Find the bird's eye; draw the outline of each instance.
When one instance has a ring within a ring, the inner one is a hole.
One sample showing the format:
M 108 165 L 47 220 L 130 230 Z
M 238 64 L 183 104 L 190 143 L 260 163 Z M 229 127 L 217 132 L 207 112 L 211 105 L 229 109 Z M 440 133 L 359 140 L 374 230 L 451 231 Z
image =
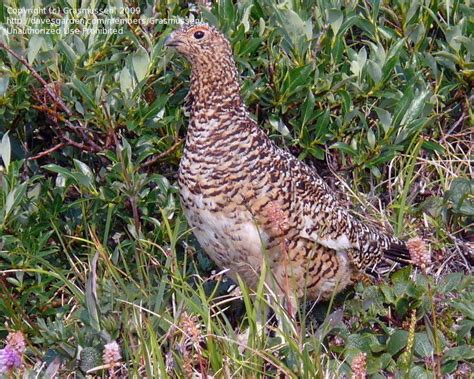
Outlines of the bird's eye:
M 197 39 L 202 39 L 204 36 L 204 32 L 202 31 L 196 31 L 194 34 L 194 38 Z

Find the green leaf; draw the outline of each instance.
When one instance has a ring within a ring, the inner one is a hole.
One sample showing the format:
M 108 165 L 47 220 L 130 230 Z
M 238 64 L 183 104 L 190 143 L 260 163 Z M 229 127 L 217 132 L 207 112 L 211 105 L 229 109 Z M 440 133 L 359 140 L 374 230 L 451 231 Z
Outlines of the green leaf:
M 59 173 L 67 177 L 70 177 L 71 173 L 69 170 L 58 165 L 54 164 L 48 164 L 43 166 L 43 168 L 47 170 L 55 173 Z
M 5 95 L 7 91 L 10 80 L 10 77 L 8 76 L 3 76 L 5 77 L 0 77 L 0 97 Z
M 94 100 L 94 96 L 86 85 L 75 77 L 72 77 L 71 82 L 72 80 L 73 86 L 81 95 L 86 101 L 89 106 L 95 109 L 96 105 L 96 104 Z
M 449 190 L 445 194 L 445 199 L 452 202 L 454 206 L 453 212 L 460 213 L 471 216 L 474 215 L 474 202 L 473 198 L 474 194 L 474 179 L 461 178 L 457 178 L 453 180 L 453 181 Z
M 460 361 L 466 361 L 474 359 L 474 348 L 471 346 L 465 345 L 461 345 L 463 346 L 459 346 L 448 349 L 444 354 L 444 359 L 446 360 L 450 360 L 454 359 Z
M 311 118 L 313 114 L 315 106 L 315 101 L 314 96 L 311 90 L 310 90 L 303 105 L 303 120 L 301 124 L 301 128 L 304 128 L 307 124 Z
M 89 175 L 82 172 L 72 172 L 67 169 L 62 167 L 55 164 L 49 164 L 42 167 L 48 170 L 63 175 L 64 177 L 72 179 L 75 183 L 83 186 L 91 190 L 94 190 L 93 181 Z
M 138 82 L 140 82 L 146 77 L 148 70 L 150 60 L 149 56 L 147 52 L 144 48 L 140 46 L 137 50 L 132 57 L 132 62 L 135 74 Z
M 359 51 L 357 56 L 357 60 L 361 68 L 363 68 L 365 65 L 367 61 L 367 51 L 364 45 Z
M 456 301 L 451 304 L 451 306 L 455 309 L 459 311 L 467 317 L 472 320 L 474 320 L 474 304 L 460 301 Z
M 368 143 L 371 148 L 374 148 L 376 143 L 376 138 L 374 132 L 373 133 L 372 129 L 368 129 L 367 132 L 367 137 Z
M 0 144 L 0 157 L 1 157 L 6 171 L 8 172 L 9 166 L 10 166 L 11 154 L 11 146 L 9 137 L 8 132 L 3 135 L 2 140 Z
M 366 353 L 370 353 L 371 352 L 371 348 L 370 348 L 372 340 L 374 336 L 366 334 L 363 335 L 359 334 L 351 334 L 350 336 L 349 334 L 346 344 L 346 348 L 351 349 L 355 349 Z
M 77 55 L 75 51 L 63 40 L 59 40 L 58 42 L 58 46 L 59 46 L 61 52 L 63 52 L 68 61 L 73 64 L 77 59 Z
M 332 32 L 333 30 L 334 35 L 337 35 L 340 28 L 343 22 L 344 18 L 343 12 L 339 9 L 333 9 L 335 8 L 327 10 L 327 16 L 328 22 L 331 26 Z
M 395 284 L 399 283 L 402 284 L 406 284 L 411 282 L 410 276 L 411 274 L 411 268 L 407 266 L 399 270 L 392 274 L 391 278 L 393 283 Z
M 432 141 L 424 141 L 422 145 L 422 148 L 425 150 L 433 152 L 436 152 L 440 154 L 445 154 L 445 148 L 441 145 L 436 142 Z
M 401 125 L 406 125 L 410 123 L 416 119 L 421 113 L 425 105 L 425 100 L 430 96 L 430 92 L 427 88 L 420 93 L 415 95 L 415 96 L 409 107 L 407 109 L 401 121 Z
M 16 207 L 21 201 L 24 197 L 26 193 L 27 188 L 27 184 L 26 182 L 19 185 L 9 192 L 6 198 L 4 211 L 3 222 L 4 223 L 8 216 L 10 214 L 14 207 Z
M 287 137 L 291 135 L 290 131 L 283 121 L 281 119 L 271 118 L 269 120 L 270 125 L 281 134 L 285 137 Z
M 130 72 L 127 67 L 125 67 L 121 70 L 119 79 L 120 81 L 120 88 L 123 94 L 128 96 L 132 93 L 133 89 L 133 80 L 131 75 Z
M 326 109 L 323 114 L 318 117 L 315 127 L 316 134 L 315 137 L 316 140 L 324 136 L 328 131 L 328 127 L 330 120 L 330 113 L 328 109 Z
M 460 49 L 461 45 L 461 42 L 457 39 L 462 36 L 461 25 L 457 25 L 455 26 L 447 29 L 445 32 L 446 39 L 451 48 L 453 48 L 456 52 Z
M 253 4 L 251 4 L 245 9 L 244 14 L 242 18 L 241 24 L 245 25 L 244 26 L 244 31 L 247 33 L 250 29 L 250 25 L 249 20 L 250 12 L 253 6 Z
M 29 64 L 33 64 L 34 61 L 37 55 L 42 48 L 44 43 L 44 38 L 37 34 L 34 34 L 29 41 L 28 46 L 27 55 L 27 59 Z
M 434 376 L 430 375 L 429 376 L 427 372 L 423 367 L 417 366 L 415 366 L 410 369 L 409 374 L 407 377 L 411 379 L 434 379 Z
M 87 279 L 85 297 L 86 305 L 89 317 L 90 326 L 97 331 L 100 331 L 99 309 L 97 293 L 97 263 L 100 253 L 96 252 L 91 261 L 91 269 L 89 275 Z
M 438 290 L 442 293 L 446 293 L 451 292 L 457 289 L 461 283 L 463 278 L 463 274 L 461 273 L 450 273 L 442 279 L 438 286 Z
M 432 356 L 434 352 L 434 348 L 426 332 L 421 332 L 423 333 L 416 333 L 415 336 L 414 352 L 419 356 L 423 358 L 430 357 Z
M 328 147 L 331 149 L 337 149 L 346 153 L 352 156 L 356 156 L 357 155 L 357 151 L 349 145 L 345 143 L 341 142 L 337 142 Z
M 408 336 L 408 332 L 405 330 L 397 330 L 388 338 L 387 345 L 387 352 L 394 356 L 407 346 Z
M 307 22 L 303 21 L 301 17 L 297 13 L 292 10 L 286 9 L 281 9 L 280 12 L 282 23 L 283 30 L 286 32 L 294 46 L 297 45 L 298 41 L 304 36 L 306 40 L 310 40 L 312 38 L 312 34 L 307 26 Z M 309 24 L 312 20 L 308 20 Z
M 387 110 L 380 108 L 376 107 L 375 110 L 382 125 L 386 134 L 391 125 L 392 121 L 392 115 Z
M 84 163 L 76 159 L 73 159 L 74 163 L 74 164 L 78 170 L 79 170 L 92 181 L 94 181 L 94 175 L 91 169 Z
M 375 83 L 377 83 L 381 81 L 382 77 L 382 71 L 380 66 L 375 62 L 371 60 L 369 60 L 367 64 L 367 71 L 374 82 Z

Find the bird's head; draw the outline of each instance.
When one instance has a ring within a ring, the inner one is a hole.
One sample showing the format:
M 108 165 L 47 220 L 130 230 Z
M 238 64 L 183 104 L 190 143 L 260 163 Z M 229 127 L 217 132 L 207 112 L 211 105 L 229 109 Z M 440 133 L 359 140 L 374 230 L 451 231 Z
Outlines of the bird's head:
M 188 59 L 192 64 L 207 65 L 211 66 L 224 57 L 231 56 L 232 53 L 230 45 L 226 38 L 214 27 L 204 23 L 197 23 L 193 24 L 185 24 L 179 29 L 172 32 L 165 40 L 165 46 L 173 47 Z

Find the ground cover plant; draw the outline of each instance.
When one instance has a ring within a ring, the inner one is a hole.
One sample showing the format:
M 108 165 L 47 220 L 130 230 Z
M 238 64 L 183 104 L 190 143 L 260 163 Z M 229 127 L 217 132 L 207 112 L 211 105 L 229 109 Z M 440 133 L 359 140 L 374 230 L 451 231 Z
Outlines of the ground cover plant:
M 338 1 L 221 1 L 208 4 L 167 1 L 61 1 L 5 0 L 0 9 L 0 377 L 229 377 L 296 378 L 337 377 L 412 378 L 471 377 L 473 370 L 474 285 L 472 280 L 474 193 L 472 166 L 474 11 L 469 1 Z M 194 239 L 181 212 L 176 185 L 176 172 L 186 131 L 186 117 L 182 108 L 189 85 L 189 65 L 162 45 L 178 19 L 198 18 L 217 26 L 230 39 L 242 78 L 242 96 L 256 119 L 274 141 L 314 167 L 346 204 L 362 217 L 368 215 L 403 238 L 421 237 L 427 244 L 420 251 L 418 265 L 391 272 L 376 281 L 361 283 L 325 303 L 301 304 L 295 321 L 287 318 L 283 307 L 273 307 L 281 322 L 270 321 L 263 333 L 256 322 L 266 318 L 268 301 L 263 286 L 254 294 L 241 283 L 239 290 L 213 264 Z M 101 33 L 99 20 L 125 20 L 121 32 Z

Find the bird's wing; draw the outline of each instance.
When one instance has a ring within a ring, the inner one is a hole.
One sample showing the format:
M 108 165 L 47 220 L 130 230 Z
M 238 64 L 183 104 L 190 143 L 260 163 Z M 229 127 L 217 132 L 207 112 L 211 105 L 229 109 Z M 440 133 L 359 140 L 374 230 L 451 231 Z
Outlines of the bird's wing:
M 336 251 L 351 251 L 351 257 L 361 266 L 368 266 L 386 258 L 398 262 L 405 263 L 409 261 L 409 254 L 404 242 L 394 237 L 382 228 L 371 225 L 356 218 L 348 209 L 344 208 L 333 194 L 333 192 L 319 176 L 311 168 L 285 151 L 289 173 L 292 179 L 292 186 L 290 190 L 293 195 L 294 210 L 300 219 L 300 230 L 301 236 Z

